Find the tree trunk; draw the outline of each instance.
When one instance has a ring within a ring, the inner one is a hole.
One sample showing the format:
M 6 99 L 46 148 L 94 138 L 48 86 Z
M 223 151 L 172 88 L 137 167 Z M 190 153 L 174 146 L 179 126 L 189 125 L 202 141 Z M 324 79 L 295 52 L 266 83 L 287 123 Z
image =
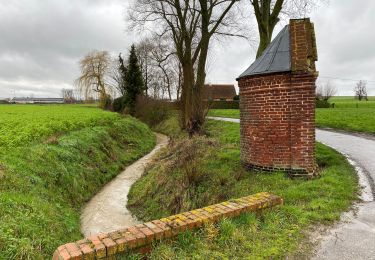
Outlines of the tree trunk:
M 256 57 L 258 58 L 259 57 L 263 54 L 264 51 L 270 43 L 271 42 L 272 34 L 273 31 L 269 32 L 265 31 L 267 30 L 259 29 L 259 33 L 260 41 L 258 48 Z

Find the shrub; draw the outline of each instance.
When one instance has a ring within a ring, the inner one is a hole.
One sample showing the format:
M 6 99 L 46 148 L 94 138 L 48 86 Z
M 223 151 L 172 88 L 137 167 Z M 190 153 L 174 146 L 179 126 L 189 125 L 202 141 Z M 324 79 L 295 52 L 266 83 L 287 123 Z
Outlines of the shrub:
M 326 100 L 320 100 L 316 99 L 316 108 L 330 108 L 330 103 Z
M 101 98 L 100 103 L 100 107 L 104 109 L 105 110 L 112 110 L 112 99 L 110 95 L 107 94 Z
M 113 111 L 115 112 L 122 113 L 124 111 L 125 107 L 125 97 L 123 96 L 115 99 L 114 98 L 113 105 Z
M 135 116 L 152 127 L 163 121 L 167 119 L 169 114 L 170 108 L 173 106 L 167 102 L 162 100 L 158 100 L 143 96 L 139 96 L 137 99 L 136 107 L 135 112 Z
M 208 196 L 203 196 L 197 200 L 197 198 L 204 190 L 201 183 L 212 185 L 216 185 L 211 181 L 213 175 L 208 173 L 203 166 L 205 161 L 217 150 L 219 143 L 214 139 L 201 136 L 172 140 L 168 148 L 161 153 L 155 162 L 154 167 L 151 167 L 142 180 L 133 185 L 129 194 L 128 208 L 132 210 L 136 215 L 142 219 L 157 218 L 167 215 L 189 210 L 210 204 Z M 154 204 L 163 205 L 158 212 L 158 215 L 148 213 L 153 210 Z M 146 203 L 144 199 L 151 196 L 154 200 L 148 200 Z M 162 164 L 156 163 L 162 161 Z
M 213 101 L 209 102 L 210 104 L 210 108 L 213 109 L 239 109 L 239 102 L 238 100 L 234 100 L 232 101 Z

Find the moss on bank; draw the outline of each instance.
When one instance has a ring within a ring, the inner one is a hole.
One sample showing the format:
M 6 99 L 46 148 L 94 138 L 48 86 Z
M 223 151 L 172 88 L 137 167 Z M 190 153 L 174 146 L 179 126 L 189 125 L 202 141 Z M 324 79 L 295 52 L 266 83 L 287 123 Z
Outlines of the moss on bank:
M 339 219 L 340 214 L 348 209 L 357 196 L 358 187 L 355 171 L 342 155 L 321 144 L 317 143 L 317 162 L 322 167 L 321 178 L 309 181 L 287 178 L 281 173 L 254 173 L 245 171 L 239 162 L 239 125 L 235 123 L 208 121 L 206 127 L 207 137 L 199 137 L 192 140 L 180 139 L 173 141 L 169 149 L 160 154 L 160 158 L 154 165 L 132 188 L 129 194 L 129 208 L 139 217 L 145 220 L 157 219 L 174 213 L 200 207 L 230 199 L 249 195 L 257 192 L 266 191 L 282 196 L 285 200 L 285 206 L 267 211 L 263 215 L 246 214 L 234 219 L 228 219 L 199 231 L 186 233 L 179 236 L 178 240 L 171 244 L 163 243 L 156 246 L 149 258 L 156 259 L 185 259 L 189 258 L 204 259 L 210 258 L 225 259 L 249 259 L 269 258 L 278 259 L 305 253 L 307 249 L 302 246 L 306 238 L 306 231 L 315 225 L 330 224 Z
M 144 124 L 130 117 L 122 118 L 116 117 L 102 125 L 87 127 L 77 131 L 70 132 L 60 137 L 52 136 L 41 141 L 1 151 L 0 160 L 0 259 L 50 259 L 53 252 L 59 245 L 81 238 L 80 227 L 80 208 L 87 201 L 106 183 L 119 173 L 124 167 L 137 159 L 152 149 L 155 144 L 155 137 L 151 130 Z

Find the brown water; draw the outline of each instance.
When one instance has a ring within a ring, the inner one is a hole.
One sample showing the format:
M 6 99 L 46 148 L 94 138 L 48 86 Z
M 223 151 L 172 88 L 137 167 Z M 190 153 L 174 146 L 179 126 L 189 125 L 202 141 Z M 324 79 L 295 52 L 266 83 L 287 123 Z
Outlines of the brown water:
M 168 137 L 157 133 L 157 144 L 151 152 L 129 166 L 120 174 L 110 182 L 96 195 L 86 204 L 81 215 L 81 231 L 85 237 L 101 233 L 106 233 L 131 226 L 139 224 L 136 218 L 133 217 L 126 207 L 128 194 L 131 187 L 136 180 L 141 177 L 147 167 L 150 163 L 157 152 L 168 144 Z

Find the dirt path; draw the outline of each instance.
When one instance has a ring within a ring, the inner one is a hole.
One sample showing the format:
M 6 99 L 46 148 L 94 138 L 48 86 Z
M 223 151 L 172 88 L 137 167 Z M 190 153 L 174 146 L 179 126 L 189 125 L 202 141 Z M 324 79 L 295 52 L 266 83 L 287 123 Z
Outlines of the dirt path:
M 316 140 L 335 149 L 346 156 L 351 164 L 355 166 L 358 174 L 360 184 L 362 188 L 361 197 L 362 202 L 354 205 L 355 209 L 342 215 L 340 222 L 323 234 L 316 238 L 320 242 L 314 253 L 313 259 L 346 259 L 350 260 L 357 259 L 375 259 L 375 204 L 374 200 L 375 176 L 375 139 L 363 135 L 317 129 L 316 132 Z M 213 117 L 208 117 L 211 119 L 239 123 L 240 119 Z
M 168 137 L 157 133 L 157 144 L 151 152 L 129 166 L 120 174 L 103 188 L 100 192 L 89 201 L 84 208 L 81 217 L 81 231 L 85 237 L 100 233 L 105 233 L 131 226 L 139 223 L 131 214 L 126 207 L 128 193 L 132 185 L 144 172 L 146 167 L 151 161 L 156 152 L 168 144 Z

